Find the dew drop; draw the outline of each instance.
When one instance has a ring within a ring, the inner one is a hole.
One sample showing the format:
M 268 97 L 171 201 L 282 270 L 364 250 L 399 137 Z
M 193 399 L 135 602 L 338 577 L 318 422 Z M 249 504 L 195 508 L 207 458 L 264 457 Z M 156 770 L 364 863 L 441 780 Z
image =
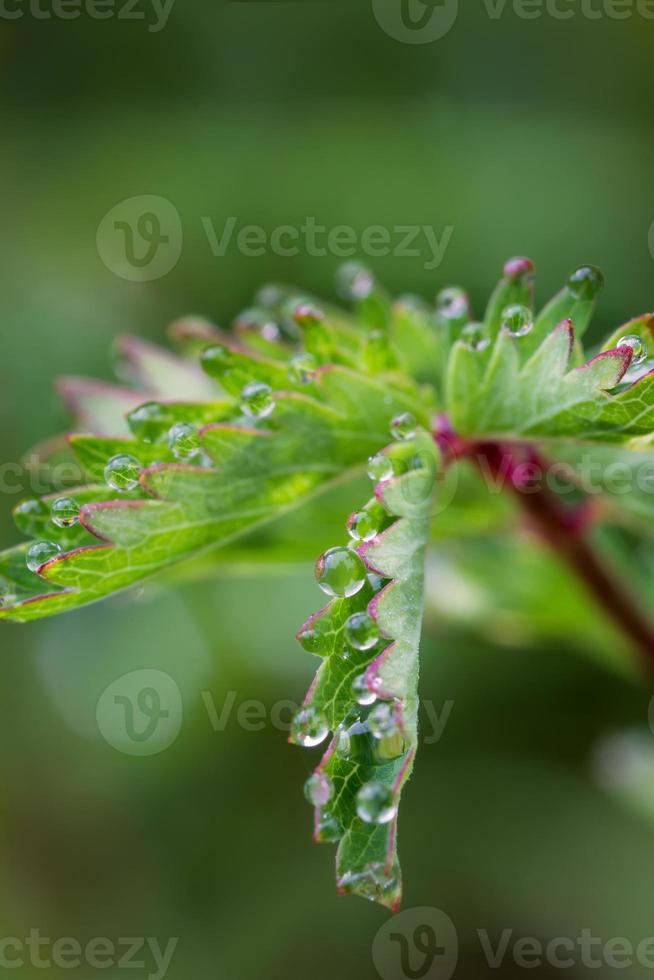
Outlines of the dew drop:
M 50 509 L 46 503 L 42 500 L 35 498 L 23 501 L 14 509 L 14 520 L 19 530 L 28 537 L 37 537 L 44 533 L 51 519 Z
M 296 324 L 304 329 L 314 326 L 323 322 L 325 318 L 324 312 L 309 302 L 295 300 L 291 308 L 291 314 L 292 318 Z
M 533 329 L 533 315 L 530 309 L 524 305 L 514 304 L 505 308 L 502 314 L 502 329 L 511 336 L 517 338 L 527 335 Z
M 396 416 L 392 421 L 390 427 L 390 431 L 392 438 L 398 441 L 404 441 L 414 439 L 417 433 L 418 425 L 416 418 L 412 414 L 407 412 Z
M 312 705 L 299 710 L 294 717 L 291 730 L 292 740 L 303 747 L 314 747 L 323 742 L 329 733 L 329 728 L 325 717 Z
M 469 311 L 469 300 L 465 291 L 458 287 L 447 287 L 439 292 L 436 298 L 436 308 L 438 313 L 449 320 L 455 320 L 467 318 Z
M 351 690 L 354 697 L 358 704 L 362 706 L 367 706 L 373 704 L 376 699 L 376 694 L 370 690 L 367 684 L 365 674 L 360 674 L 352 680 Z
M 567 282 L 568 288 L 577 300 L 590 301 L 596 298 L 604 287 L 604 277 L 600 269 L 591 265 L 580 267 L 572 273 Z
M 337 270 L 336 279 L 336 287 L 339 294 L 342 298 L 352 301 L 360 301 L 366 299 L 373 291 L 375 284 L 374 274 L 367 267 L 357 262 L 349 262 L 344 264 Z
M 170 428 L 167 435 L 167 442 L 170 449 L 177 460 L 188 460 L 197 456 L 201 449 L 200 439 L 197 431 L 195 427 L 187 423 L 177 423 Z
M 363 785 L 356 796 L 356 807 L 359 818 L 368 824 L 384 824 L 390 822 L 397 812 L 397 807 L 392 790 L 381 782 L 372 781 Z
M 33 572 L 37 572 L 40 567 L 60 554 L 62 549 L 57 543 L 48 541 L 40 541 L 32 544 L 28 549 L 26 555 L 26 563 L 28 568 Z
M 306 781 L 304 785 L 304 795 L 308 802 L 315 806 L 323 806 L 329 802 L 333 795 L 334 791 L 334 787 L 330 779 L 324 773 L 314 772 Z
M 376 514 L 370 510 L 362 510 L 351 515 L 347 525 L 347 529 L 350 536 L 354 541 L 365 542 L 372 540 L 379 532 L 381 526 Z
M 232 351 L 223 345 L 212 345 L 204 350 L 201 355 L 200 360 L 201 365 L 205 372 L 212 377 L 220 378 L 233 366 L 234 358 Z
M 385 702 L 382 702 L 373 709 L 367 719 L 370 730 L 373 735 L 376 739 L 384 739 L 395 735 L 398 731 L 398 726 L 393 705 Z
M 368 650 L 375 646 L 379 639 L 379 631 L 376 622 L 369 616 L 367 612 L 357 612 L 350 616 L 345 624 L 345 632 L 347 640 L 353 648 L 362 651 Z
M 120 492 L 129 492 L 138 486 L 141 468 L 141 463 L 131 454 L 118 454 L 110 459 L 105 468 L 104 475 L 106 483 L 114 490 Z
M 369 458 L 367 470 L 368 476 L 375 482 L 385 482 L 391 479 L 395 474 L 394 464 L 392 459 L 387 453 L 381 452 Z
M 130 429 L 137 439 L 146 443 L 155 443 L 163 439 L 169 429 L 169 414 L 163 406 L 155 402 L 146 402 L 128 414 L 127 419 Z
M 490 346 L 490 339 L 486 334 L 482 323 L 470 323 L 462 329 L 461 337 L 467 349 L 473 353 L 482 351 Z
M 317 836 L 320 841 L 330 843 L 335 843 L 342 837 L 342 829 L 338 820 L 333 814 L 322 811 L 318 822 L 317 831 Z
M 61 528 L 68 528 L 78 523 L 80 512 L 80 506 L 75 500 L 69 497 L 62 497 L 53 502 L 51 509 L 51 517 L 54 524 Z
M 616 345 L 618 349 L 630 348 L 632 351 L 632 359 L 630 365 L 631 368 L 636 367 L 643 363 L 647 359 L 648 353 L 647 348 L 641 337 L 637 335 L 628 335 L 621 338 Z
M 322 554 L 316 564 L 316 578 L 321 589 L 327 594 L 333 597 L 350 597 L 360 591 L 366 581 L 366 571 L 363 561 L 356 552 L 345 547 L 335 547 Z
M 375 741 L 366 722 L 359 720 L 347 726 L 340 727 L 337 733 L 336 752 L 339 758 L 366 766 L 370 766 L 376 764 L 375 747 Z
M 315 628 L 307 628 L 298 633 L 297 638 L 298 641 L 304 650 L 309 653 L 318 653 L 320 646 L 320 636 L 318 632 Z
M 396 866 L 389 869 L 381 862 L 371 862 L 359 871 L 348 871 L 338 879 L 338 887 L 346 892 L 355 894 L 371 901 L 383 902 L 389 904 L 396 898 L 400 885 L 399 871 Z
M 272 390 L 269 385 L 262 382 L 251 382 L 245 387 L 241 393 L 241 408 L 244 414 L 251 418 L 256 419 L 265 418 L 271 415 L 275 406 L 275 401 Z
M 369 573 L 367 577 L 371 588 L 375 593 L 379 592 L 385 586 L 386 580 L 380 575 L 376 573 Z
M 288 375 L 289 379 L 292 383 L 305 385 L 310 383 L 314 380 L 317 367 L 317 360 L 313 355 L 307 352 L 303 352 L 295 355 L 290 359 L 288 370 Z

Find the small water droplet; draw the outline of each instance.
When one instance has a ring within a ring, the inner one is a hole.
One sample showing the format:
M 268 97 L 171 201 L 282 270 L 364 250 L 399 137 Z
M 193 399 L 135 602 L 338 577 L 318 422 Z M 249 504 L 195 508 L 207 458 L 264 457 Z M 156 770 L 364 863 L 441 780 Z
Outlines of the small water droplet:
M 37 537 L 44 533 L 50 521 L 50 509 L 46 503 L 42 500 L 34 498 L 23 501 L 14 509 L 14 518 L 16 525 L 21 532 L 27 536 L 32 538 Z
M 320 324 L 324 321 L 325 317 L 324 312 L 309 302 L 302 301 L 296 302 L 292 309 L 292 318 L 296 324 L 304 329 Z
M 295 354 L 290 360 L 288 370 L 288 375 L 289 379 L 292 383 L 305 385 L 310 383 L 314 380 L 317 367 L 317 361 L 313 354 L 306 352 Z
M 383 739 L 396 734 L 398 730 L 398 726 L 394 706 L 386 702 L 382 702 L 373 709 L 368 717 L 368 722 L 370 730 L 376 739 Z
M 630 365 L 631 368 L 636 367 L 643 363 L 647 359 L 648 353 L 647 348 L 641 337 L 637 335 L 628 335 L 621 338 L 617 344 L 617 348 L 622 349 L 627 347 L 632 350 L 632 359 Z
M 467 325 L 462 329 L 461 337 L 467 349 L 473 352 L 477 352 L 482 351 L 490 345 L 490 338 L 486 335 L 483 324 L 474 322 Z
M 304 747 L 314 747 L 323 742 L 329 733 L 329 728 L 325 717 L 312 705 L 299 710 L 293 720 L 291 734 L 294 742 Z
M 26 563 L 28 568 L 33 572 L 37 572 L 40 567 L 60 554 L 62 550 L 57 543 L 49 541 L 40 541 L 32 544 L 28 549 L 26 553 Z
M 170 428 L 167 435 L 167 442 L 169 447 L 176 459 L 181 460 L 187 460 L 192 459 L 200 453 L 201 449 L 200 439 L 197 431 L 195 427 L 187 423 L 177 423 Z
M 357 612 L 350 616 L 345 624 L 345 631 L 347 640 L 353 648 L 362 651 L 368 650 L 375 646 L 379 639 L 379 631 L 376 622 L 369 616 L 367 612 Z
M 400 877 L 397 865 L 389 869 L 381 862 L 371 862 L 359 871 L 348 871 L 339 878 L 338 887 L 348 893 L 352 893 L 372 901 L 389 901 L 397 896 L 400 885 Z
M 367 684 L 365 674 L 360 674 L 352 680 L 351 690 L 354 697 L 358 704 L 362 706 L 367 706 L 373 704 L 376 699 L 376 694 L 370 690 Z
M 245 387 L 241 393 L 241 408 L 244 414 L 253 419 L 259 419 L 269 417 L 275 408 L 275 400 L 270 386 L 262 382 L 251 382 Z
M 304 785 L 304 794 L 306 799 L 314 806 L 323 806 L 329 802 L 333 795 L 334 789 L 332 782 L 324 773 L 318 772 L 314 772 L 306 781 Z
M 468 318 L 469 313 L 469 300 L 465 291 L 458 287 L 447 287 L 439 292 L 436 298 L 436 308 L 438 313 L 449 320 L 456 320 Z
M 79 522 L 80 506 L 75 500 L 69 497 L 62 497 L 53 502 L 51 509 L 51 517 L 54 524 L 61 528 L 68 528 Z
M 354 513 L 348 521 L 347 528 L 349 535 L 353 540 L 367 542 L 371 540 L 379 533 L 380 527 L 380 522 L 377 514 L 372 510 L 365 509 Z
M 337 733 L 336 748 L 336 753 L 339 758 L 367 766 L 376 764 L 375 748 L 376 744 L 366 722 L 359 720 L 354 722 L 347 727 L 344 725 L 340 727 Z
M 366 299 L 373 291 L 375 284 L 374 274 L 365 266 L 357 262 L 349 262 L 344 264 L 337 270 L 336 279 L 336 285 L 337 291 L 342 298 L 351 301 L 360 301 Z
M 114 490 L 121 492 L 129 492 L 138 486 L 141 469 L 141 463 L 131 454 L 118 454 L 110 459 L 104 470 L 104 477 L 107 484 Z
M 320 648 L 320 633 L 314 628 L 307 628 L 298 633 L 297 640 L 305 651 L 311 653 L 317 653 Z
M 375 593 L 379 592 L 385 585 L 386 581 L 383 577 L 376 573 L 369 573 L 367 577 L 370 585 L 372 589 Z
M 356 796 L 356 807 L 359 818 L 365 822 L 373 824 L 384 824 L 390 822 L 397 812 L 397 805 L 392 790 L 381 782 L 372 781 L 363 785 Z
M 137 439 L 146 443 L 155 443 L 163 439 L 167 432 L 170 424 L 169 411 L 163 406 L 155 402 L 146 402 L 128 414 L 127 419 L 130 429 Z
M 398 441 L 404 441 L 414 439 L 417 433 L 418 425 L 416 418 L 410 413 L 406 412 L 395 417 L 392 421 L 390 427 L 390 431 L 392 438 Z
M 514 304 L 505 308 L 502 314 L 502 329 L 511 336 L 517 338 L 527 335 L 533 329 L 533 315 L 531 310 L 526 306 L 519 304 Z
M 329 812 L 321 811 L 317 829 L 317 836 L 320 841 L 330 843 L 335 843 L 342 837 L 342 828 L 337 818 Z
M 335 547 L 322 554 L 316 564 L 316 578 L 321 589 L 330 596 L 343 598 L 352 596 L 361 590 L 366 580 L 366 571 L 363 561 L 356 552 L 345 547 Z
M 385 482 L 391 479 L 395 474 L 394 464 L 393 460 L 387 453 L 381 452 L 369 458 L 367 470 L 369 478 L 375 482 Z
M 201 365 L 204 370 L 209 376 L 219 378 L 234 365 L 234 355 L 228 348 L 223 345 L 212 345 L 204 350 L 201 355 L 200 360 Z
M 604 287 L 604 277 L 600 269 L 591 265 L 580 267 L 572 273 L 567 282 L 568 288 L 577 300 L 590 301 L 596 298 Z

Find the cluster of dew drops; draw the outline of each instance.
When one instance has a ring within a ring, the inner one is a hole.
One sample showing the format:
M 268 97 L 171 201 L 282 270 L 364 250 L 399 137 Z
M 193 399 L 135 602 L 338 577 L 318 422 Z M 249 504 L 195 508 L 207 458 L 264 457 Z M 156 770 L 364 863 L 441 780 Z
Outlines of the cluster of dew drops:
M 351 697 L 356 704 L 368 712 L 354 720 L 349 716 L 336 731 L 336 754 L 342 758 L 356 759 L 360 753 L 377 762 L 385 762 L 404 754 L 405 743 L 396 703 L 377 699 L 374 679 L 369 681 L 365 673 L 355 676 L 351 684 Z M 382 528 L 385 512 L 381 505 L 375 503 L 352 515 L 346 526 L 353 545 L 329 548 L 316 562 L 316 578 L 321 589 L 331 598 L 348 598 L 354 596 L 368 583 L 378 592 L 385 582 L 380 576 L 369 572 L 354 546 L 373 540 Z M 362 785 L 355 798 L 358 818 L 369 824 L 383 824 L 392 820 L 397 811 L 397 801 L 391 788 L 380 781 L 372 780 Z M 314 747 L 324 742 L 330 731 L 327 720 L 317 707 L 308 704 L 295 715 L 292 728 L 292 740 L 303 747 Z M 358 611 L 349 616 L 344 625 L 345 638 L 350 648 L 361 652 L 372 651 L 381 638 L 377 623 L 367 611 Z M 319 769 L 306 780 L 304 791 L 307 799 L 314 807 L 327 807 L 334 795 L 334 785 L 326 774 Z M 375 484 L 389 481 L 396 473 L 392 455 L 382 452 L 368 460 L 368 475 Z M 409 443 L 418 432 L 418 423 L 412 414 L 405 412 L 395 417 L 390 424 L 391 435 L 396 442 Z M 328 813 L 321 815 L 320 831 L 322 839 L 338 838 L 340 831 L 336 819 Z M 319 636 L 310 626 L 297 637 L 305 649 L 315 653 L 319 647 Z

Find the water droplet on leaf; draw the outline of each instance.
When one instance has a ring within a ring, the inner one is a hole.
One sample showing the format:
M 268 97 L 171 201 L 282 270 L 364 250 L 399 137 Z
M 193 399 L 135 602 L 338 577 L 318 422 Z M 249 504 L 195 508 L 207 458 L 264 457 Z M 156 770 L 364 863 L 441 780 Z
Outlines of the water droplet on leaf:
M 568 288 L 577 300 L 590 301 L 596 298 L 604 287 L 604 276 L 599 268 L 592 266 L 583 266 L 574 271 L 568 279 L 567 284 Z
M 357 262 L 349 262 L 344 264 L 337 270 L 336 279 L 336 287 L 339 294 L 342 298 L 352 301 L 360 301 L 366 299 L 374 289 L 375 281 L 373 273 L 365 266 Z
M 307 628 L 298 633 L 297 640 L 305 651 L 311 653 L 317 653 L 320 648 L 320 636 L 318 631 L 313 628 Z
M 356 806 L 358 817 L 366 823 L 377 824 L 384 824 L 390 822 L 396 814 L 397 808 L 392 790 L 381 782 L 372 781 L 363 785 L 356 796 Z
M 647 348 L 641 337 L 637 335 L 627 335 L 619 340 L 616 346 L 620 349 L 628 347 L 632 350 L 632 359 L 629 367 L 636 367 L 643 363 L 647 358 L 648 354 Z
M 163 406 L 155 402 L 148 402 L 138 407 L 127 415 L 127 419 L 130 429 L 137 439 L 146 443 L 154 443 L 160 441 L 166 435 L 170 424 L 169 411 Z
M 241 396 L 241 408 L 244 414 L 251 418 L 255 419 L 266 418 L 273 412 L 275 405 L 275 400 L 270 386 L 262 382 L 252 382 L 243 389 Z
M 369 458 L 367 470 L 369 478 L 375 482 L 385 482 L 392 478 L 395 474 L 393 459 L 386 453 L 381 452 Z
M 398 730 L 398 726 L 394 706 L 383 701 L 373 709 L 367 719 L 369 726 L 371 732 L 376 739 L 382 739 L 396 734 Z
M 376 699 L 376 694 L 370 690 L 367 684 L 365 674 L 361 674 L 354 678 L 351 686 L 352 694 L 359 705 L 366 706 L 373 704 Z
M 317 836 L 320 841 L 330 843 L 338 842 L 342 835 L 342 829 L 338 820 L 333 814 L 322 811 L 318 822 L 317 831 Z
M 40 541 L 32 544 L 28 549 L 26 555 L 26 563 L 28 568 L 33 572 L 37 572 L 40 567 L 60 554 L 62 549 L 57 543 L 48 541 Z
M 379 639 L 379 631 L 376 622 L 369 616 L 367 612 L 357 612 L 350 616 L 345 624 L 345 631 L 346 637 L 351 646 L 360 651 L 368 650 L 375 646 Z
M 333 797 L 334 789 L 332 782 L 324 773 L 316 772 L 311 775 L 306 781 L 304 785 L 304 793 L 307 800 L 314 806 L 324 806 Z
M 52 504 L 51 513 L 51 517 L 54 524 L 61 528 L 68 528 L 79 522 L 80 506 L 74 499 L 67 497 L 60 497 Z
M 121 492 L 129 492 L 138 486 L 141 469 L 141 463 L 131 454 L 118 454 L 110 459 L 105 468 L 104 475 L 106 483 L 114 490 Z
M 392 421 L 390 427 L 390 431 L 392 438 L 398 441 L 403 441 L 415 438 L 417 432 L 418 424 L 416 419 L 412 414 L 407 412 L 396 416 Z
M 436 298 L 436 308 L 438 313 L 449 320 L 456 320 L 468 318 L 469 313 L 469 300 L 465 291 L 458 287 L 447 287 L 439 292 Z
M 233 352 L 223 345 L 212 345 L 203 351 L 200 358 L 200 362 L 202 367 L 209 376 L 219 378 L 233 366 L 234 361 Z
M 482 351 L 490 345 L 490 339 L 486 334 L 482 323 L 470 323 L 464 327 L 461 334 L 461 338 L 469 351 L 476 352 Z
M 314 747 L 323 742 L 329 733 L 329 728 L 325 717 L 312 705 L 299 710 L 293 720 L 291 732 L 293 742 L 304 747 Z
M 195 427 L 186 423 L 178 423 L 170 428 L 167 437 L 167 443 L 174 456 L 179 460 L 188 460 L 193 458 L 199 454 L 201 447 L 199 435 Z
M 361 590 L 366 580 L 366 571 L 363 561 L 356 552 L 345 547 L 335 547 L 322 554 L 316 564 L 316 578 L 321 589 L 330 596 L 343 598 L 352 596 Z
M 399 869 L 395 866 L 389 869 L 381 862 L 371 862 L 359 871 L 348 871 L 339 878 L 337 886 L 345 892 L 352 893 L 372 901 L 388 903 L 397 897 L 400 885 Z
M 533 326 L 533 315 L 531 311 L 528 307 L 518 304 L 514 304 L 505 308 L 502 314 L 502 329 L 511 336 L 516 338 L 524 336 L 532 330 Z
M 307 352 L 295 354 L 290 360 L 288 370 L 288 375 L 289 379 L 292 383 L 305 385 L 311 383 L 314 379 L 317 366 L 317 360 L 313 355 Z
M 378 534 L 380 527 L 380 522 L 377 514 L 370 510 L 366 509 L 355 513 L 351 516 L 348 522 L 347 527 L 348 532 L 353 540 L 366 542 L 371 540 Z

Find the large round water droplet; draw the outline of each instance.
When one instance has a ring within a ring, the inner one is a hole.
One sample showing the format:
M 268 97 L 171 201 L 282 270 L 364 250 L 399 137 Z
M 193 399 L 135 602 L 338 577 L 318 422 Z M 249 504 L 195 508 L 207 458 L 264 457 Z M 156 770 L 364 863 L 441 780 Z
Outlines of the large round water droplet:
M 295 384 L 305 385 L 311 383 L 314 379 L 316 370 L 318 365 L 315 356 L 307 352 L 295 354 L 291 359 L 288 368 L 288 376 L 290 381 Z
M 357 612 L 350 616 L 345 624 L 345 632 L 347 640 L 352 647 L 360 651 L 368 650 L 375 646 L 379 639 L 379 631 L 376 622 L 369 616 L 367 612 Z
M 363 766 L 370 766 L 376 763 L 375 749 L 376 745 L 366 722 L 359 720 L 349 725 L 340 727 L 337 733 L 336 752 L 339 758 L 358 763 Z
M 138 486 L 141 469 L 141 463 L 131 454 L 118 454 L 110 459 L 105 468 L 104 475 L 106 483 L 114 490 L 121 492 L 129 492 Z
M 604 277 L 600 269 L 591 265 L 581 267 L 574 271 L 568 279 L 567 284 L 568 288 L 577 299 L 584 301 L 590 301 L 596 298 L 604 287 Z
M 465 291 L 458 287 L 447 287 L 439 292 L 436 298 L 436 308 L 438 313 L 449 320 L 455 320 L 467 318 L 469 311 L 469 300 Z
M 26 553 L 26 563 L 28 568 L 33 572 L 37 572 L 40 567 L 60 554 L 62 550 L 58 543 L 47 541 L 40 541 L 32 544 L 28 549 Z
M 321 811 L 317 827 L 317 839 L 322 842 L 335 843 L 342 837 L 342 828 L 337 818 L 329 812 Z
M 223 345 L 212 345 L 203 351 L 200 357 L 200 362 L 202 367 L 207 374 L 213 377 L 219 378 L 234 365 L 234 357 L 232 351 Z
M 314 628 L 310 627 L 301 631 L 297 636 L 297 640 L 305 651 L 311 653 L 317 653 L 320 648 L 320 633 Z
M 479 323 L 470 323 L 464 327 L 461 333 L 461 338 L 467 349 L 473 352 L 480 352 L 487 348 L 490 344 L 490 339 L 485 332 L 483 324 Z
M 255 419 L 266 418 L 273 412 L 275 405 L 275 400 L 270 386 L 262 382 L 251 382 L 245 387 L 241 393 L 241 408 L 244 414 L 251 418 Z
M 632 352 L 632 359 L 629 367 L 636 367 L 643 363 L 647 358 L 648 354 L 647 348 L 641 337 L 637 335 L 628 335 L 623 337 L 618 341 L 617 346 L 618 349 L 630 348 Z
M 370 690 L 367 684 L 365 674 L 360 674 L 352 680 L 351 688 L 352 694 L 359 705 L 366 706 L 373 704 L 376 699 L 376 694 Z
M 36 498 L 23 501 L 14 509 L 14 520 L 19 530 L 28 537 L 37 537 L 46 532 L 45 530 L 49 524 L 51 517 L 49 506 L 42 500 Z
M 291 732 L 293 741 L 304 747 L 314 747 L 323 742 L 329 733 L 329 728 L 325 717 L 312 705 L 299 710 L 293 720 Z
M 511 336 L 516 338 L 524 336 L 530 332 L 533 327 L 533 316 L 532 312 L 528 307 L 518 304 L 514 304 L 505 308 L 502 314 L 502 329 Z
M 406 412 L 395 417 L 392 421 L 390 427 L 390 431 L 392 438 L 398 441 L 403 441 L 415 438 L 418 427 L 417 419 L 410 413 Z
M 366 542 L 371 540 L 378 534 L 380 527 L 380 522 L 377 514 L 370 510 L 362 510 L 351 515 L 347 525 L 347 529 L 349 534 L 353 540 Z
M 391 479 L 395 474 L 394 463 L 392 458 L 386 453 L 381 452 L 369 458 L 367 469 L 368 476 L 375 482 L 385 482 Z
M 79 522 L 80 506 L 75 500 L 69 497 L 60 497 L 52 504 L 51 511 L 51 515 L 53 523 L 60 528 L 68 528 Z
M 394 706 L 384 702 L 376 706 L 369 715 L 367 720 L 371 732 L 376 739 L 382 739 L 396 734 L 398 730 L 398 726 Z
M 366 571 L 363 561 L 356 552 L 345 547 L 335 547 L 322 554 L 316 564 L 316 578 L 321 589 L 330 596 L 343 598 L 352 596 L 361 590 L 366 580 Z
M 344 264 L 337 270 L 336 279 L 336 287 L 338 292 L 344 299 L 352 301 L 360 301 L 366 299 L 374 289 L 375 281 L 373 273 L 365 266 L 357 262 L 349 262 Z
M 304 793 L 307 800 L 314 806 L 324 806 L 332 797 L 334 792 L 334 788 L 330 779 L 324 773 L 318 772 L 314 772 L 306 781 L 304 785 Z
M 201 449 L 200 439 L 197 431 L 195 427 L 187 423 L 178 423 L 170 428 L 167 437 L 167 443 L 174 456 L 179 460 L 187 460 L 192 459 L 198 455 Z
M 148 443 L 155 443 L 163 439 L 169 429 L 169 411 L 157 402 L 148 402 L 138 407 L 126 416 L 131 431 L 140 441 Z
M 363 785 L 356 796 L 356 806 L 358 817 L 366 823 L 377 824 L 384 824 L 390 822 L 397 812 L 397 807 L 392 790 L 381 782 L 373 781 Z

